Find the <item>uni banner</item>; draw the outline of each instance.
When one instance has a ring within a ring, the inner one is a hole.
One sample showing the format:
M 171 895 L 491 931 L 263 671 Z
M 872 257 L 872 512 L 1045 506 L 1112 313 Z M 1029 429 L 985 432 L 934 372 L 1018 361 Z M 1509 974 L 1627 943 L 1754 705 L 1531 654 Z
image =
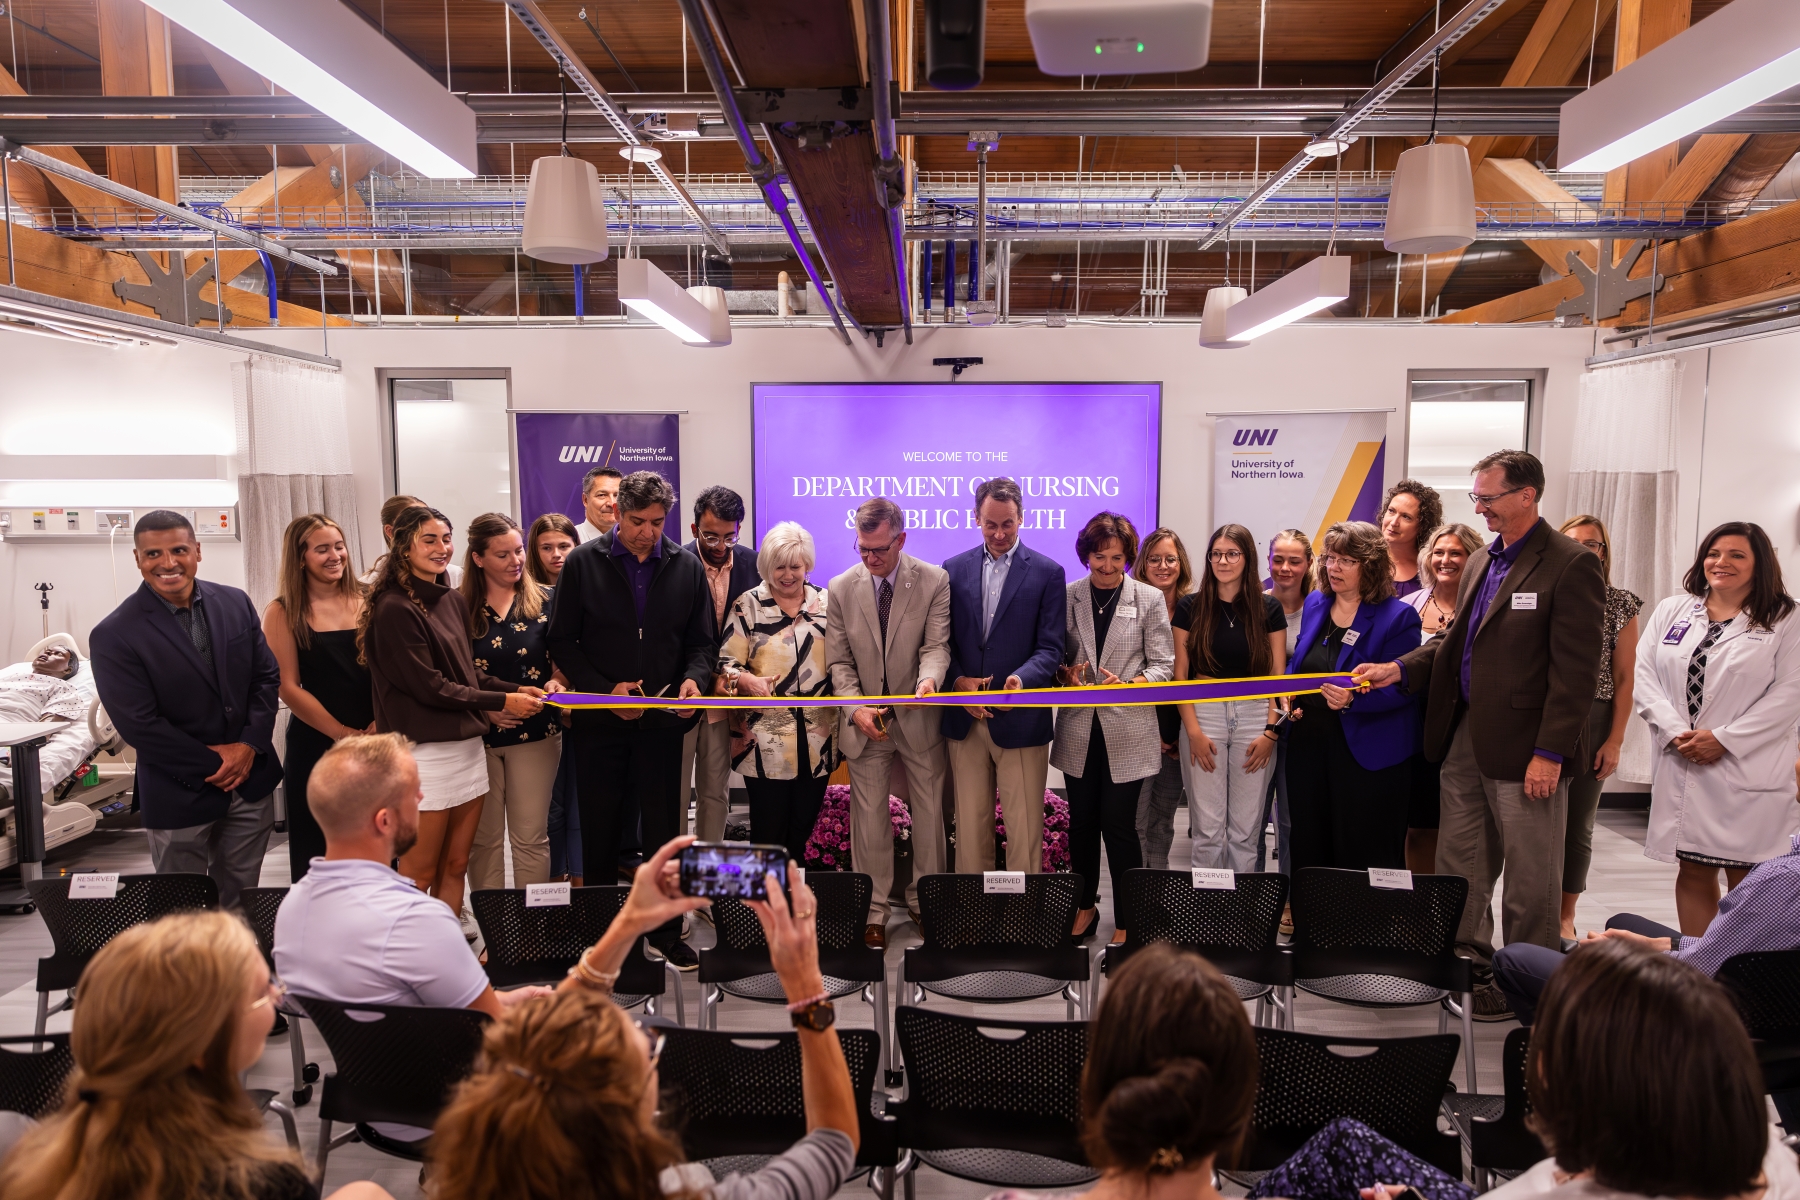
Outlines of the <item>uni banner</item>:
M 562 513 L 578 526 L 585 518 L 580 485 L 589 469 L 609 465 L 625 475 L 641 470 L 652 470 L 664 476 L 680 495 L 678 414 L 645 413 L 547 412 L 514 412 L 520 521 L 526 527 L 546 512 Z M 679 528 L 681 521 L 671 512 L 672 527 Z
M 1362 411 L 1219 414 L 1214 417 L 1213 518 L 1215 526 L 1233 523 L 1245 525 L 1257 539 L 1259 569 L 1266 565 L 1270 540 L 1283 528 L 1299 528 L 1310 536 L 1317 552 L 1323 530 L 1345 519 L 1376 522 L 1384 486 L 1385 448 L 1388 411 Z

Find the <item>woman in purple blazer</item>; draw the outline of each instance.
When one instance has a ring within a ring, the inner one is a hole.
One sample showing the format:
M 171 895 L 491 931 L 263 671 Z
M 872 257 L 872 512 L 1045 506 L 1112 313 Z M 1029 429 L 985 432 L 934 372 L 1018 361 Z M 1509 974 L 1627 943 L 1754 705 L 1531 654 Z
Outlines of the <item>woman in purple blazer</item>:
M 1286 764 L 1292 820 L 1292 867 L 1403 868 L 1411 760 L 1419 745 L 1419 718 L 1414 698 L 1390 688 L 1358 693 L 1327 684 L 1320 694 L 1301 697 L 1294 703 Z M 1320 565 L 1327 588 L 1307 595 L 1298 638 L 1289 659 L 1289 674 L 1348 672 L 1359 663 L 1388 661 L 1417 647 L 1420 637 L 1420 615 L 1394 594 L 1387 548 L 1379 529 L 1365 522 L 1339 522 L 1326 532 Z

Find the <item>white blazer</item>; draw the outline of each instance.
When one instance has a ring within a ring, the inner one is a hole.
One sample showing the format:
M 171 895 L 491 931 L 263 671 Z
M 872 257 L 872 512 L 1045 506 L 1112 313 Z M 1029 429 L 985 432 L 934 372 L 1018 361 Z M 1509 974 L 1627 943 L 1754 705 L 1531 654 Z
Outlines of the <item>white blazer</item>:
M 1686 694 L 1689 659 L 1708 628 L 1703 599 L 1683 594 L 1662 600 L 1646 624 L 1638 646 L 1634 704 L 1650 730 L 1653 760 L 1652 801 L 1645 855 L 1674 863 L 1678 850 L 1754 864 L 1787 853 L 1790 835 L 1800 826 L 1800 808 L 1795 802 L 1794 762 L 1800 750 L 1800 616 L 1791 615 L 1772 630 L 1753 628 L 1742 613 L 1732 620 L 1708 654 L 1703 704 L 1696 720 L 1690 721 Z M 1705 766 L 1693 764 L 1668 747 L 1673 737 L 1692 728 L 1709 729 L 1727 751 L 1718 761 Z

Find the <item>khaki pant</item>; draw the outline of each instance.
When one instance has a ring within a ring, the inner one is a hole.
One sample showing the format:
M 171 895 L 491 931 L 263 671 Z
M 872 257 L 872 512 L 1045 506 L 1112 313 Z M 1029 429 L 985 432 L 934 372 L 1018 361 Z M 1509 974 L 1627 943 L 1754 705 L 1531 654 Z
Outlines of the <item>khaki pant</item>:
M 911 839 L 913 855 L 912 876 L 906 890 L 907 905 L 916 908 L 918 879 L 924 875 L 946 872 L 946 853 L 942 804 L 946 759 L 943 739 L 937 735 L 924 747 L 911 746 L 897 721 L 888 724 L 890 741 L 868 741 L 859 757 L 847 760 L 852 790 L 852 861 L 856 870 L 871 876 L 873 888 L 867 922 L 885 926 L 889 915 L 894 869 L 893 836 L 888 802 L 893 760 L 898 755 L 906 774 L 912 820 Z
M 1469 881 L 1468 897 L 1457 937 L 1458 949 L 1482 968 L 1490 967 L 1494 951 L 1492 896 L 1503 867 L 1506 881 L 1502 897 L 1502 931 L 1505 943 L 1526 942 L 1554 950 L 1560 948 L 1560 910 L 1566 818 L 1570 773 L 1566 768 L 1554 793 L 1544 801 L 1526 798 L 1521 782 L 1495 780 L 1481 775 L 1474 753 L 1470 721 L 1465 714 L 1456 730 L 1440 775 L 1440 824 L 1436 866 L 1437 873 L 1460 875 Z
M 511 841 L 515 888 L 548 881 L 550 873 L 548 819 L 551 797 L 562 749 L 562 734 L 554 732 L 543 740 L 485 749 L 489 786 L 470 853 L 468 877 L 471 891 L 506 887 L 503 836 Z
M 995 790 L 1007 829 L 1006 870 L 1039 873 L 1041 868 L 1044 798 L 1049 766 L 1049 745 L 1004 749 L 993 743 L 985 721 L 978 720 L 963 740 L 946 739 L 954 789 L 957 841 L 956 868 L 959 873 L 977 873 L 995 868 Z
M 698 723 L 684 735 L 680 773 L 682 788 L 679 821 L 685 823 L 688 780 L 692 779 L 695 793 L 694 835 L 701 841 L 723 841 L 729 798 L 730 752 L 730 721 L 708 722 L 703 711 Z M 646 854 L 654 851 L 646 847 Z

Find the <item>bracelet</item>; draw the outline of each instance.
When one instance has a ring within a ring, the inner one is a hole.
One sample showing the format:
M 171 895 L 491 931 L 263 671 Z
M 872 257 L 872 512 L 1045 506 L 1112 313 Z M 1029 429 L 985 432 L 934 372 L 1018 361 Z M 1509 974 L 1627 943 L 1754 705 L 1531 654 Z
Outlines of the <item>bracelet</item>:
M 816 995 L 788 1005 L 787 1008 L 790 1013 L 798 1013 L 816 1004 L 830 1000 L 829 993 L 822 991 Z
M 584 951 L 567 973 L 568 976 L 575 979 L 577 983 L 602 991 L 610 995 L 619 977 L 620 971 L 604 972 L 598 971 L 588 963 L 588 955 L 591 951 L 591 946 L 588 951 Z
M 1279 734 L 1272 728 L 1263 730 L 1263 736 L 1267 736 L 1273 741 L 1279 743 Z
M 1279 725 L 1275 723 L 1270 723 L 1265 725 L 1265 729 L 1264 732 L 1279 733 Z

